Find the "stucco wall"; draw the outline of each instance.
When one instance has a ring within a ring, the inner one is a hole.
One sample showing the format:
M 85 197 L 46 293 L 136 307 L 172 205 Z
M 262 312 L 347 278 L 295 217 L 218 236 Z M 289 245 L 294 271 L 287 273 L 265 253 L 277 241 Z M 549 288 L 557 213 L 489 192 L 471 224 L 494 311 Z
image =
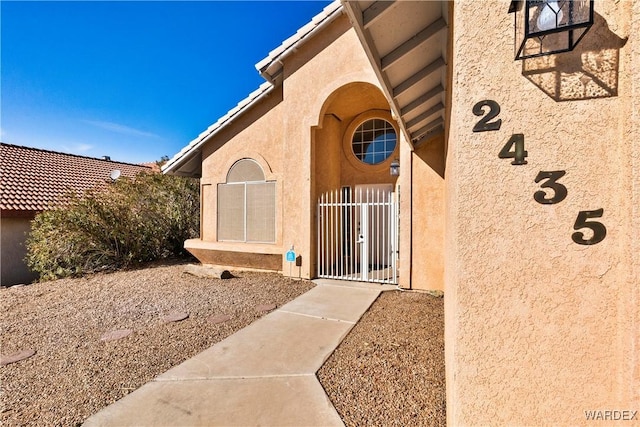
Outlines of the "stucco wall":
M 507 14 L 508 1 L 455 2 L 453 25 L 453 89 L 447 163 L 446 307 L 447 413 L 449 425 L 563 425 L 594 424 L 586 419 L 585 410 L 640 410 L 638 255 L 639 158 L 637 153 L 638 129 L 638 84 L 639 2 L 596 1 L 596 24 L 574 52 L 523 62 L 513 60 L 513 17 Z M 584 246 L 572 242 L 573 226 L 580 211 L 604 209 L 602 218 L 591 219 L 606 225 L 606 238 L 596 245 Z M 567 174 L 558 181 L 567 188 L 567 197 L 557 204 L 539 204 L 532 196 L 542 188 L 534 180 L 540 171 L 562 171 Z M 477 133 L 471 131 L 479 119 L 472 112 L 473 105 L 488 98 L 500 104 L 501 130 Z M 515 166 L 497 156 L 511 135 L 524 133 L 528 165 Z
M 412 289 L 435 290 L 444 290 L 444 267 L 445 181 L 444 137 L 440 135 L 431 140 L 423 142 L 413 151 L 411 160 L 412 168 L 411 190 L 412 206 L 412 226 L 411 285 Z
M 26 254 L 26 248 L 24 244 L 26 237 L 30 230 L 30 219 L 26 218 L 18 218 L 4 217 L 0 219 L 1 231 L 0 251 L 1 257 L 0 263 L 1 277 L 0 285 L 5 286 L 29 283 L 37 278 L 37 275 L 29 271 L 24 261 Z
M 283 229 L 283 239 L 286 245 L 295 244 L 296 248 L 300 248 L 302 259 L 302 272 L 305 277 L 313 277 L 315 273 L 316 204 L 319 193 L 333 181 L 321 181 L 323 164 L 313 160 L 312 151 L 319 155 L 328 134 L 332 130 L 321 129 L 325 123 L 331 123 L 332 119 L 325 120 L 326 115 L 331 113 L 332 98 L 340 96 L 341 89 L 348 87 L 355 82 L 363 83 L 379 87 L 376 77 L 360 43 L 346 16 L 342 15 L 335 24 L 336 30 L 330 30 L 309 42 L 308 51 L 318 51 L 339 27 L 342 32 L 334 42 L 313 56 L 303 53 L 294 57 L 289 64 L 285 63 L 284 93 L 288 112 L 286 124 L 287 139 L 285 148 L 286 182 L 292 184 L 292 190 L 283 195 L 285 217 L 299 219 Z M 349 124 L 351 114 L 337 114 L 340 124 L 332 123 L 333 131 L 342 130 Z M 358 113 L 380 102 L 363 99 L 361 94 L 355 106 Z M 344 161 L 340 158 L 340 184 L 347 184 Z M 328 140 L 333 140 L 333 144 L 342 143 L 342 134 L 338 141 L 335 134 Z M 387 103 L 381 107 L 389 108 Z
M 341 16 L 320 34 L 304 44 L 284 62 L 284 81 L 281 87 L 242 118 L 203 146 L 202 195 L 202 240 L 208 250 L 237 251 L 238 243 L 216 242 L 216 208 L 217 184 L 225 181 L 227 170 L 240 158 L 253 158 L 259 162 L 267 175 L 267 180 L 276 180 L 276 243 L 246 245 L 247 251 L 259 253 L 284 253 L 293 245 L 302 262 L 297 274 L 307 278 L 314 276 L 314 250 L 316 195 L 315 179 L 320 179 L 325 187 L 334 184 L 327 174 L 336 171 L 340 177 L 342 165 L 334 165 L 335 155 L 322 152 L 324 146 L 315 143 L 319 137 L 327 145 L 342 144 L 342 138 L 329 137 L 325 135 L 341 130 L 346 124 L 325 119 L 327 100 L 341 88 L 355 82 L 361 82 L 380 87 L 357 37 L 345 16 Z M 329 162 L 321 171 L 313 158 L 314 153 Z M 284 260 L 281 271 L 289 271 Z M 203 244 L 198 243 L 198 250 L 203 250 Z

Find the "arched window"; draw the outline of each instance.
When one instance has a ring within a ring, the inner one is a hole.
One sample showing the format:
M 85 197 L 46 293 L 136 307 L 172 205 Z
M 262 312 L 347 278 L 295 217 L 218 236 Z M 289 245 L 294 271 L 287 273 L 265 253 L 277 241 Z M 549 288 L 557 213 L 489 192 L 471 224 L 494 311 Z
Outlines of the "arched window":
M 393 125 L 385 119 L 370 119 L 361 124 L 354 132 L 352 139 L 352 149 L 355 156 L 361 161 L 367 164 L 373 165 L 381 163 L 390 157 L 393 153 L 395 149 L 397 141 L 396 131 Z
M 251 159 L 241 159 L 235 163 L 228 172 L 226 182 L 218 185 L 217 210 L 218 241 L 264 242 L 269 243 L 275 242 L 275 182 L 267 182 L 263 171 L 257 162 Z
M 251 159 L 242 159 L 233 164 L 227 175 L 226 183 L 249 182 L 265 181 L 265 177 L 262 169 L 258 163 Z

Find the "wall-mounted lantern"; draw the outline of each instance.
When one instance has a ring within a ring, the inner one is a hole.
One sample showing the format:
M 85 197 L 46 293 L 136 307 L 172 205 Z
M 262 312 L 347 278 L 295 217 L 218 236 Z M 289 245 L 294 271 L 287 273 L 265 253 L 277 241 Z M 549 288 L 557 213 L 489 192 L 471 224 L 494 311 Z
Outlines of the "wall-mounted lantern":
M 390 175 L 393 176 L 399 176 L 400 172 L 400 164 L 398 160 L 399 159 L 395 159 L 391 162 L 390 167 Z
M 516 60 L 520 60 L 570 51 L 574 49 L 592 25 L 594 20 L 594 0 L 513 0 L 510 5 L 509 13 L 514 13 Z

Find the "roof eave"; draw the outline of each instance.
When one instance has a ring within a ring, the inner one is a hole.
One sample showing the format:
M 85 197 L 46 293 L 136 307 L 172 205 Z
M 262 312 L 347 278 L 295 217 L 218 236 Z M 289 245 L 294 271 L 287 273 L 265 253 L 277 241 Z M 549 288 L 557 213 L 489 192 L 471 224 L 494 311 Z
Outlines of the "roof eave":
M 344 13 L 344 9 L 340 0 L 335 0 L 327 6 L 308 23 L 302 27 L 292 36 L 287 39 L 278 47 L 270 52 L 268 56 L 254 65 L 259 73 L 268 81 L 276 84 L 281 81 L 280 76 L 282 75 L 283 61 L 291 54 L 296 52 L 306 41 L 310 39 L 317 33 L 330 24 L 338 17 Z
M 186 172 L 180 169 L 196 156 L 201 154 L 200 150 L 203 145 L 221 131 L 231 125 L 235 119 L 241 116 L 271 93 L 275 86 L 269 82 L 265 82 L 255 91 L 239 103 L 205 131 L 192 141 L 165 164 L 162 168 L 162 173 L 167 174 L 200 177 L 198 172 Z
M 303 44 L 345 12 L 340 0 L 336 0 L 327 6 L 307 24 L 286 40 L 277 48 L 271 51 L 268 56 L 256 64 L 256 68 L 267 82 L 263 83 L 259 88 L 242 101 L 233 109 L 228 112 L 170 159 L 162 168 L 162 173 L 166 174 L 181 175 L 200 177 L 202 169 L 186 171 L 181 169 L 194 160 L 194 156 L 200 155 L 202 146 L 213 137 L 232 123 L 271 92 L 277 86 L 282 82 L 282 71 L 284 59 L 297 50 Z

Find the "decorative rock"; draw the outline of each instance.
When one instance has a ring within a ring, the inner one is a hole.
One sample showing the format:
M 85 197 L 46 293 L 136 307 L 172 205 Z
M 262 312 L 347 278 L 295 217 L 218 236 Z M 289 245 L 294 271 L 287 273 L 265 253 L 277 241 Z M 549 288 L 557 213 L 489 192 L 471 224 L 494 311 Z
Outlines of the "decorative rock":
M 427 290 L 426 293 L 432 296 L 439 298 L 443 298 L 444 296 L 444 292 L 439 290 Z
M 162 317 L 163 323 L 178 322 L 186 319 L 189 317 L 189 313 L 183 312 L 174 311 Z
M 28 349 L 26 350 L 20 351 L 7 355 L 0 356 L 0 366 L 4 366 L 13 363 L 29 358 L 36 354 L 36 350 Z
M 261 312 L 265 312 L 270 311 L 276 308 L 277 307 L 276 304 L 262 304 L 264 305 L 260 305 L 256 306 L 256 311 Z
M 234 277 L 228 270 L 218 269 L 208 266 L 188 264 L 189 265 L 185 266 L 184 273 L 190 274 L 197 277 L 206 278 L 229 279 Z
M 115 330 L 107 332 L 101 336 L 101 340 L 106 342 L 120 339 L 125 337 L 128 336 L 133 333 L 133 329 L 118 329 L 120 330 Z
M 217 324 L 222 323 L 231 319 L 233 317 L 229 315 L 213 315 L 208 318 L 208 322 L 212 323 L 213 324 Z

